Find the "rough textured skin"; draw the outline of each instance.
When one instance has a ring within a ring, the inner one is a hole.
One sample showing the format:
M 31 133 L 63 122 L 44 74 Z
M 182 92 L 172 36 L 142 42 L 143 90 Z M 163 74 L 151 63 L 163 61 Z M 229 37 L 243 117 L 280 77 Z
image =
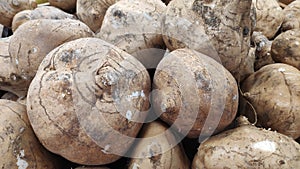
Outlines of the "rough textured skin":
M 4 38 L 0 39 L 0 61 L 1 65 L 0 74 L 0 90 L 9 91 L 15 94 L 22 93 L 26 93 L 25 89 L 22 89 L 23 86 L 29 86 L 29 84 L 30 82 L 25 79 L 16 78 L 18 77 L 18 71 L 14 64 L 13 65 L 12 60 L 9 54 L 9 44 L 11 37 L 9 38 Z
M 155 169 L 159 168 L 164 169 L 170 168 L 171 169 L 175 168 L 178 169 L 186 169 L 190 167 L 190 163 L 187 157 L 181 144 L 179 144 L 170 149 L 170 145 L 174 144 L 175 136 L 171 133 L 167 138 L 167 135 L 163 134 L 168 128 L 166 125 L 161 122 L 153 122 L 149 123 L 144 126 L 139 137 L 144 138 L 157 137 L 156 140 L 152 140 L 153 142 L 140 142 L 134 147 L 133 154 L 135 156 L 144 157 L 142 158 L 132 158 L 129 164 L 129 169 L 136 169 L 140 168 Z M 142 151 L 146 147 L 150 147 L 146 149 L 149 151 Z
M 286 7 L 285 7 L 283 11 L 284 15 L 284 19 L 282 25 L 282 30 L 285 31 L 293 29 L 299 29 L 300 27 L 300 1 L 298 0 L 295 1 L 291 3 Z
M 271 51 L 272 41 L 269 41 L 268 38 L 263 35 L 262 32 L 253 32 L 252 36 L 252 40 L 256 47 L 255 53 L 255 57 L 256 59 L 254 65 L 255 71 L 266 65 L 271 64 L 275 63 L 274 62 L 271 56 Z
M 244 93 L 245 97 L 252 105 L 256 111 L 258 120 L 258 124 L 266 128 L 270 128 L 279 132 L 280 133 L 293 137 L 295 139 L 300 136 L 300 85 L 298 80 L 300 76 L 299 70 L 291 66 L 284 64 L 277 63 L 265 66 L 253 74 L 244 81 L 242 85 L 242 91 L 246 93 Z M 250 109 L 246 109 L 244 113 L 248 115 L 254 114 Z
M 32 10 L 25 10 L 18 13 L 14 16 L 12 23 L 12 28 L 13 32 L 22 24 L 30 20 L 43 19 L 53 19 L 57 20 L 70 18 L 68 19 L 75 19 L 77 18 L 73 15 L 67 13 L 55 7 L 51 6 L 42 6 Z
M 282 33 L 278 36 L 275 39 L 272 44 L 271 51 L 271 55 L 274 61 L 288 64 L 293 66 L 299 69 L 300 67 L 300 29 L 293 29 L 295 30 L 290 30 Z
M 71 11 L 75 10 L 76 8 L 76 1 L 78 0 L 48 0 L 51 6 L 54 6 L 64 10 Z
M 161 60 L 158 66 L 154 78 L 154 89 L 158 91 L 153 93 L 153 102 L 155 112 L 161 114 L 161 119 L 169 124 L 172 124 L 183 134 L 187 133 L 189 138 L 197 138 L 201 133 L 207 135 L 223 130 L 226 126 L 230 124 L 235 117 L 237 111 L 238 101 L 238 91 L 236 81 L 228 71 L 221 65 L 214 60 L 206 56 L 189 49 L 179 49 L 172 52 Z M 211 125 L 203 127 L 206 120 Z M 211 119 L 207 119 L 209 115 Z M 176 121 L 176 125 L 172 123 Z M 190 124 L 192 128 L 188 128 Z
M 4 100 L 0 99 L 0 146 L 0 157 L 1 155 L 0 164 L 1 169 L 16 169 L 14 168 L 23 169 L 27 168 L 38 169 L 49 169 L 60 168 L 58 159 L 52 155 L 44 149 L 35 136 L 33 132 L 27 117 L 26 112 L 26 106 L 20 104 L 12 101 Z
M 29 84 L 24 84 L 23 80 L 24 81 L 30 82 L 35 75 L 39 65 L 43 59 L 51 50 L 64 43 L 70 41 L 80 38 L 85 37 L 89 37 L 93 36 L 93 32 L 83 23 L 79 21 L 71 19 L 57 20 L 41 19 L 36 20 L 32 20 L 25 23 L 19 27 L 10 39 L 9 50 L 12 62 L 17 71 L 15 74 L 15 84 L 21 84 L 18 89 L 20 92 L 14 94 L 21 96 L 25 96 Z M 16 86 L 13 84 L 7 84 L 7 86 L 12 87 Z
M 77 11 L 76 13 L 79 19 L 90 27 L 94 32 L 98 32 L 98 31 L 101 27 L 103 19 L 105 15 L 107 9 L 112 5 L 118 1 L 119 0 L 77 0 Z
M 4 25 L 5 26 L 10 27 L 14 16 L 17 13 L 23 10 L 29 9 L 33 9 L 37 7 L 37 2 L 36 4 L 35 0 L 1 0 L 0 3 L 0 24 Z
M 165 4 L 161 0 L 145 1 L 147 0 L 138 1 L 122 0 L 109 7 L 104 18 L 102 26 L 99 33 L 96 36 L 102 39 L 115 45 L 126 52 L 131 54 L 138 51 L 145 49 L 152 48 L 163 48 L 164 44 L 161 33 L 161 27 L 162 17 L 164 12 L 166 8 Z
M 132 143 L 116 137 L 112 130 L 119 132 L 130 137 L 135 137 L 143 124 L 134 122 L 122 113 L 125 109 L 132 112 L 132 120 L 137 116 L 145 116 L 148 114 L 140 114 L 135 112 L 140 111 L 148 111 L 149 103 L 150 78 L 145 68 L 134 57 L 107 43 L 97 38 L 83 38 L 68 42 L 50 52 L 43 61 L 40 66 L 36 76 L 29 87 L 27 103 L 29 119 L 37 136 L 45 147 L 49 150 L 64 157 L 73 162 L 86 165 L 101 165 L 113 162 L 120 158 L 119 156 L 109 153 L 111 149 L 117 150 L 122 153 L 125 153 Z M 136 91 L 143 91 L 145 96 L 137 97 L 132 97 L 130 103 L 127 96 Z M 107 144 L 105 147 L 101 147 L 95 142 L 103 144 Z M 91 76 L 92 80 L 84 80 L 87 76 Z M 119 143 L 116 147 L 111 146 L 115 142 Z M 125 86 L 121 83 L 128 80 Z M 96 114 L 96 118 L 92 115 Z
M 248 53 L 250 46 L 250 35 L 252 30 L 252 26 L 250 14 L 251 8 L 251 0 L 236 0 L 232 1 L 226 0 L 173 0 L 168 4 L 167 8 L 165 20 L 163 23 L 163 30 L 164 40 L 169 50 L 174 50 L 180 48 L 187 47 L 203 53 L 211 57 L 220 62 L 239 80 L 241 75 L 243 75 L 243 67 L 240 67 L 248 55 Z
M 278 4 L 277 0 L 263 0 L 265 1 L 259 0 L 253 0 L 253 5 L 256 9 L 257 18 L 256 25 L 256 26 L 254 30 L 258 32 L 262 32 L 266 37 L 270 39 L 273 38 L 279 29 L 283 21 L 283 11 L 279 4 Z
M 300 145 L 292 139 L 282 134 L 262 129 L 260 129 L 250 125 L 245 125 L 219 134 L 210 138 L 200 145 L 198 152 L 194 158 L 192 169 L 226 169 L 224 168 L 237 169 L 243 168 L 252 169 L 284 169 L 299 168 L 300 164 Z

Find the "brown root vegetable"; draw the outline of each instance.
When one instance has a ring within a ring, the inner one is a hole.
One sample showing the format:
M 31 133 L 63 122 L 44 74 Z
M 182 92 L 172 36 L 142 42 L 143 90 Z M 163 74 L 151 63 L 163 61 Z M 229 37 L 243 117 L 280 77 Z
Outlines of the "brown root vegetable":
M 271 55 L 274 61 L 288 64 L 300 69 L 300 29 L 293 29 L 295 30 L 290 30 L 282 33 L 275 38 L 272 44 L 271 51 Z
M 164 11 L 166 7 L 164 3 L 160 0 L 146 1 L 147 0 L 137 1 L 123 0 L 116 3 L 109 7 L 104 18 L 102 26 L 99 33 L 95 36 L 102 39 L 115 45 L 121 49 L 134 56 L 145 65 L 149 64 L 152 60 L 156 60 L 156 63 L 160 61 L 164 53 L 159 50 L 164 48 L 164 44 L 161 32 L 161 24 L 163 16 Z M 154 49 L 155 48 L 151 53 L 150 49 Z M 157 66 L 157 64 L 152 67 L 153 68 Z M 158 51 L 160 53 L 153 53 Z
M 274 62 L 271 56 L 271 51 L 272 41 L 269 41 L 268 38 L 263 35 L 262 32 L 253 32 L 252 36 L 252 40 L 256 46 L 255 55 L 256 61 L 255 59 L 254 67 L 255 71 L 260 69 L 262 67 L 269 64 L 273 64 Z
M 251 125 L 244 125 L 233 129 L 229 130 L 212 137 L 202 143 L 198 149 L 198 152 L 194 158 L 192 169 L 208 169 L 227 168 L 236 169 L 240 168 L 255 169 L 284 169 L 299 168 L 300 164 L 300 145 L 291 138 L 276 132 L 261 129 Z
M 93 36 L 93 32 L 83 23 L 79 21 L 71 19 L 57 20 L 41 19 L 29 21 L 21 25 L 16 31 L 10 39 L 9 50 L 13 66 L 18 71 L 14 74 L 13 84 L 8 80 L 7 88 L 15 87 L 18 86 L 18 91 L 14 90 L 14 93 L 20 96 L 25 96 L 30 82 L 33 78 L 41 62 L 46 55 L 53 49 L 66 42 L 74 40 L 80 38 L 85 37 L 89 37 Z M 24 81 L 26 82 L 24 85 Z
M 68 11 L 74 11 L 76 8 L 76 1 L 78 0 L 48 0 L 51 6 L 54 6 L 61 9 Z
M 105 15 L 107 9 L 112 5 L 118 1 L 119 0 L 92 0 L 94 1 L 88 0 L 77 0 L 76 13 L 79 19 L 91 28 L 94 32 L 98 32 L 101 27 L 103 19 Z
M 300 76 L 299 70 L 291 66 L 284 64 L 277 63 L 279 64 L 271 64 L 263 67 L 245 80 L 242 85 L 242 90 L 246 99 L 247 99 L 256 111 L 258 120 L 258 124 L 266 128 L 270 128 L 295 139 L 300 136 L 300 86 L 298 80 Z M 253 114 L 252 110 L 247 109 L 243 113 L 248 116 Z
M 50 52 L 42 62 L 37 73 L 30 86 L 27 97 L 28 115 L 34 130 L 41 143 L 49 150 L 64 157 L 73 162 L 86 165 L 101 165 L 111 163 L 120 158 L 130 147 L 133 141 L 125 138 L 120 138 L 121 136 L 135 137 L 138 133 L 141 127 L 149 106 L 150 79 L 148 73 L 141 63 L 137 61 L 134 57 L 126 53 L 114 46 L 98 38 L 83 38 L 66 43 Z
M 206 0 L 172 0 L 167 7 L 165 19 L 163 23 L 163 29 L 164 41 L 168 48 L 168 49 L 173 50 L 180 48 L 187 47 L 210 56 L 220 62 L 226 68 L 240 81 L 240 77 L 243 73 L 240 69 L 241 63 L 243 63 L 248 54 L 250 46 L 250 35 L 252 31 L 252 20 L 250 16 L 252 0 L 247 0 L 243 1 L 237 0 L 232 1 L 226 0 L 204 1 Z
M 11 37 L 7 38 L 4 38 L 0 39 L 0 61 L 1 65 L 0 74 L 0 90 L 8 91 L 14 93 L 14 94 L 21 93 L 26 93 L 26 91 L 22 89 L 22 86 L 25 85 L 29 86 L 30 81 L 29 83 L 27 80 L 18 78 L 18 73 L 17 69 L 12 62 L 12 58 L 10 57 L 9 50 L 9 44 Z
M 200 136 L 210 135 L 222 130 L 232 122 L 236 115 L 238 103 L 238 88 L 235 80 L 229 72 L 220 64 L 209 57 L 195 51 L 188 49 L 178 49 L 165 56 L 159 64 L 154 76 L 154 85 L 153 102 L 155 112 L 160 114 L 160 118 L 169 124 L 174 126 L 180 133 L 185 134 L 190 138 L 196 138 Z
M 0 24 L 4 25 L 5 26 L 10 27 L 13 19 L 14 15 L 23 10 L 29 9 L 33 9 L 37 7 L 37 2 L 36 4 L 35 0 L 6 0 L 4 1 L 0 1 Z
M 22 24 L 30 20 L 43 19 L 53 19 L 57 20 L 70 18 L 68 19 L 75 19 L 77 18 L 73 15 L 67 13 L 55 7 L 51 6 L 42 6 L 37 8 L 36 8 L 33 10 L 25 10 L 18 13 L 14 16 L 12 23 L 12 29 L 14 33 L 18 27 Z
M 176 138 L 171 131 L 167 131 L 168 127 L 162 123 L 155 121 L 145 125 L 142 130 L 140 135 L 142 139 L 138 142 L 135 146 L 132 151 L 132 156 L 137 158 L 132 158 L 129 164 L 129 169 L 148 168 L 163 168 L 161 169 L 167 168 L 186 169 L 190 167 L 190 163 L 185 153 L 181 144 L 176 142 Z M 143 140 L 143 138 L 150 140 Z
M 20 104 L 12 101 L 4 100 L 0 99 L 0 141 L 1 145 L 0 150 L 1 159 L 0 160 L 0 164 L 1 168 L 6 169 L 18 168 L 21 169 L 29 168 L 44 169 L 49 169 L 60 168 L 63 166 L 59 166 L 59 160 L 51 154 L 40 144 L 38 140 L 35 136 L 33 132 L 27 117 L 26 112 L 26 106 Z
M 256 22 L 256 26 L 254 30 L 258 32 L 262 32 L 266 37 L 270 39 L 273 38 L 281 26 L 281 25 L 283 21 L 283 11 L 279 4 L 278 4 L 277 0 L 267 0 L 263 1 L 259 0 L 253 0 L 253 5 L 256 9 L 256 18 L 257 18 Z
M 293 29 L 299 29 L 300 27 L 300 1 L 298 0 L 295 1 L 291 3 L 286 7 L 285 7 L 283 11 L 284 15 L 284 19 L 282 25 L 282 30 L 285 31 Z

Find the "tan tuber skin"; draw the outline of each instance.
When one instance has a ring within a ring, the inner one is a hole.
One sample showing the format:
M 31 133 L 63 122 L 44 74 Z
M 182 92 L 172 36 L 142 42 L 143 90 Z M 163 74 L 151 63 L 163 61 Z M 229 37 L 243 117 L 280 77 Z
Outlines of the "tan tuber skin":
M 76 1 L 78 0 L 48 0 L 51 6 L 54 6 L 61 9 L 68 11 L 72 11 L 76 9 Z
M 253 32 L 252 36 L 252 40 L 256 47 L 255 54 L 255 61 L 254 65 L 255 71 L 260 69 L 262 67 L 269 64 L 273 64 L 274 62 L 271 56 L 271 51 L 272 41 L 268 40 L 268 38 L 263 35 L 262 32 Z
M 26 106 L 20 104 L 16 102 L 0 99 L 0 150 L 0 167 L 4 169 L 27 168 L 44 169 L 48 169 L 61 168 L 59 159 L 48 152 L 46 150 L 39 142 L 35 136 L 27 117 L 26 112 Z
M 285 169 L 298 168 L 300 165 L 300 145 L 291 138 L 276 132 L 261 129 L 251 125 L 247 125 L 247 122 L 243 122 L 242 126 L 221 133 L 208 139 L 199 146 L 198 152 L 195 156 L 193 162 L 192 169 L 221 169 L 225 168 L 236 169 L 244 168 L 251 169 Z
M 121 49 L 134 56 L 147 67 L 155 68 L 157 64 L 161 59 L 164 53 L 160 49 L 164 49 L 165 46 L 163 40 L 161 33 L 161 23 L 163 18 L 163 14 L 166 8 L 165 4 L 160 0 L 156 0 L 148 1 L 144 0 L 138 1 L 123 0 L 116 3 L 109 7 L 105 15 L 102 26 L 99 33 L 95 36 L 115 45 Z M 156 64 L 152 65 L 148 62 L 156 62 Z
M 14 15 L 23 10 L 29 9 L 33 9 L 37 7 L 37 2 L 36 4 L 35 0 L 1 0 L 0 3 L 0 24 L 4 25 L 5 26 L 10 27 L 13 19 Z
M 129 164 L 128 169 L 143 168 L 163 168 L 161 169 L 167 168 L 174 169 L 172 168 L 181 169 L 186 169 L 190 167 L 190 163 L 187 157 L 181 144 L 174 142 L 176 139 L 174 135 L 170 132 L 167 137 L 167 134 L 163 134 L 169 127 L 161 122 L 155 121 L 145 125 L 141 131 L 140 138 L 147 138 L 152 140 L 150 141 L 138 142 L 133 149 L 133 156 L 136 157 L 138 156 L 140 158 L 132 158 Z M 170 149 L 170 145 L 174 145 L 174 147 Z M 148 150 L 144 151 L 146 146 Z M 155 139 L 150 139 L 155 137 Z
M 25 10 L 18 13 L 14 16 L 12 23 L 12 29 L 14 33 L 18 27 L 22 24 L 30 20 L 43 19 L 53 19 L 57 20 L 70 18 L 68 19 L 75 19 L 77 18 L 73 15 L 67 13 L 55 7 L 51 6 L 42 6 L 32 10 Z
M 252 6 L 253 5 L 256 9 L 256 26 L 254 30 L 254 31 L 261 32 L 269 39 L 273 38 L 279 29 L 283 21 L 283 17 L 284 17 L 282 8 L 280 6 L 277 1 L 278 0 L 263 0 L 265 1 L 259 0 L 253 0 Z
M 165 20 L 163 23 L 163 29 L 164 41 L 170 51 L 180 48 L 187 47 L 203 53 L 213 58 L 219 62 L 232 73 L 237 80 L 242 80 L 244 65 L 242 65 L 248 55 L 248 53 L 250 46 L 250 35 L 252 31 L 252 20 L 250 16 L 252 0 L 233 0 L 235 1 L 223 0 L 208 1 L 206 0 L 173 0 L 168 4 L 167 8 Z
M 293 29 L 295 30 L 290 30 L 282 33 L 275 38 L 272 44 L 271 51 L 271 55 L 274 61 L 288 64 L 300 69 L 300 29 Z
M 274 130 L 291 137 L 295 139 L 300 137 L 300 87 L 299 83 L 300 71 L 294 67 L 284 64 L 276 63 L 278 64 L 271 64 L 263 67 L 259 70 L 246 79 L 243 83 L 241 87 L 245 97 L 253 107 L 257 115 L 258 121 L 258 125 Z M 243 113 L 247 116 L 253 115 L 252 109 L 246 109 Z
M 18 71 L 14 64 L 12 63 L 12 59 L 9 53 L 9 45 L 11 38 L 11 37 L 7 38 L 4 38 L 0 39 L 0 62 L 1 66 L 0 73 L 0 90 L 9 91 L 17 95 L 19 93 L 23 93 L 25 96 L 25 94 L 27 90 L 22 88 L 24 86 L 29 86 L 29 81 L 25 79 L 17 78 L 18 76 Z
M 282 25 L 282 30 L 285 31 L 293 29 L 299 29 L 300 27 L 300 1 L 298 0 L 295 1 L 291 3 L 286 7 L 285 7 L 283 11 L 284 15 L 284 19 Z
M 16 31 L 10 39 L 9 50 L 12 65 L 16 72 L 13 72 L 9 75 L 13 76 L 13 80 L 7 81 L 8 83 L 5 87 L 9 89 L 12 88 L 14 89 L 9 91 L 13 92 L 19 96 L 24 96 L 26 95 L 29 84 L 35 75 L 39 65 L 45 56 L 52 50 L 62 44 L 69 41 L 84 37 L 89 37 L 93 36 L 93 32 L 83 23 L 79 21 L 71 19 L 57 20 L 41 19 L 36 20 L 31 20 L 21 25 Z
M 98 32 L 101 27 L 103 19 L 105 15 L 107 9 L 112 5 L 118 1 L 119 0 L 77 0 L 77 4 L 76 9 L 77 7 L 76 14 L 80 20 L 90 27 L 94 32 Z
M 236 115 L 238 103 L 238 88 L 235 80 L 229 72 L 221 65 L 209 57 L 186 48 L 176 50 L 164 57 L 158 66 L 154 76 L 154 89 L 152 102 L 153 102 L 155 112 L 159 114 L 161 119 L 167 123 L 174 126 L 177 130 L 177 131 L 190 138 L 198 138 L 200 133 L 204 136 L 212 134 L 221 131 L 232 122 Z M 204 127 L 205 122 L 206 122 L 206 126 Z
M 130 148 L 132 141 L 118 137 L 115 132 L 130 137 L 136 137 L 143 124 L 135 122 L 136 119 L 142 120 L 148 115 L 147 111 L 149 107 L 150 78 L 145 68 L 132 56 L 98 38 L 82 38 L 64 44 L 50 52 L 42 62 L 37 73 L 30 86 L 27 99 L 28 115 L 35 133 L 41 142 L 46 148 L 54 153 L 58 154 L 73 162 L 85 165 L 102 165 L 114 162 Z M 143 95 L 135 96 L 136 92 L 143 92 Z M 111 151 L 117 151 L 121 154 L 116 155 Z M 125 112 L 131 111 L 130 116 Z

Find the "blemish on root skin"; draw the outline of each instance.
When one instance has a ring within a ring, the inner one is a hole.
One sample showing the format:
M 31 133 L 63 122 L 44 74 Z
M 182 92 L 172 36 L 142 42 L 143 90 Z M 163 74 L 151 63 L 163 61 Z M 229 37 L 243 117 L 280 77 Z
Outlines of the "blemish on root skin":
M 263 141 L 259 142 L 253 144 L 253 148 L 256 149 L 258 149 L 266 152 L 270 152 L 272 153 L 276 151 L 276 143 L 268 140 Z
M 139 169 L 140 167 L 138 164 L 134 163 L 132 169 Z
M 24 150 L 20 150 L 20 152 L 17 156 L 17 163 L 16 163 L 18 167 L 18 169 L 27 169 L 28 165 L 29 166 L 26 160 L 25 160 L 21 158 L 25 157 L 25 151 Z

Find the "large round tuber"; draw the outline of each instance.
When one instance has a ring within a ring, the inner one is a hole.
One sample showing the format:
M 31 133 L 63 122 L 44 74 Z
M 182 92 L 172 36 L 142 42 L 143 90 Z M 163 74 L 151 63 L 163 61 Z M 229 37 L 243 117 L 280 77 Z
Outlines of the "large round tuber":
M 271 64 L 263 67 L 259 70 L 247 78 L 242 84 L 242 89 L 245 97 L 253 107 L 257 115 L 258 124 L 266 128 L 270 128 L 295 139 L 300 136 L 300 84 L 298 80 L 300 76 L 300 71 L 294 67 L 284 64 L 276 63 L 278 64 Z M 253 110 L 247 109 L 241 112 L 250 118 L 253 113 Z
M 98 38 L 84 38 L 68 42 L 50 52 L 42 62 L 37 73 L 30 86 L 27 99 L 28 115 L 35 133 L 41 142 L 46 148 L 54 153 L 58 154 L 73 162 L 86 165 L 101 165 L 111 163 L 119 159 L 130 147 L 133 141 L 126 137 L 135 138 L 141 128 L 143 120 L 148 114 L 149 101 L 150 79 L 148 73 L 141 63 L 137 61 L 134 57 L 126 53 L 114 46 Z
M 159 64 L 154 76 L 154 86 L 153 99 L 154 109 L 156 113 L 160 114 L 160 118 L 164 121 L 173 126 L 181 133 L 191 138 L 195 138 L 213 134 L 222 130 L 232 122 L 237 112 L 238 102 L 238 90 L 236 81 L 230 73 L 220 64 L 211 58 L 195 51 L 188 49 L 178 49 L 165 56 Z
M 244 125 L 224 132 L 210 138 L 201 144 L 195 157 L 193 162 L 192 169 L 217 169 L 226 168 L 237 169 L 241 168 L 254 169 L 284 169 L 299 168 L 300 164 L 300 145 L 291 138 L 276 132 L 261 129 L 251 125 Z
M 93 36 L 93 32 L 83 23 L 79 21 L 71 19 L 58 20 L 44 19 L 39 19 L 35 20 L 31 20 L 21 25 L 14 33 L 10 40 L 9 51 L 12 63 L 17 70 L 15 74 L 15 84 L 19 85 L 18 88 L 20 92 L 15 94 L 22 96 L 26 95 L 28 85 L 35 75 L 39 65 L 46 55 L 52 50 L 62 44 L 66 42 L 85 37 L 89 37 Z M 25 80 L 27 83 L 23 84 Z

